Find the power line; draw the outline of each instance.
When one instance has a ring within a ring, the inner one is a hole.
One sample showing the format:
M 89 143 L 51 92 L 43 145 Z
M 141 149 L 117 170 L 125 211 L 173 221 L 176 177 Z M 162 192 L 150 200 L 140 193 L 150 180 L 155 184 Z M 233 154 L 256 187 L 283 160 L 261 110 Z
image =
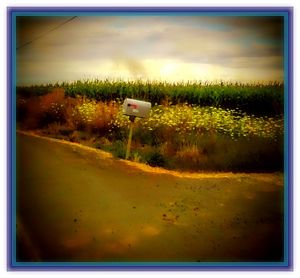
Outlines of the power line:
M 72 17 L 55 27 L 42 34 L 31 40 L 16 47 L 17 50 L 26 46 L 43 37 L 50 33 L 66 24 L 71 21 L 75 19 L 78 16 L 74 16 Z

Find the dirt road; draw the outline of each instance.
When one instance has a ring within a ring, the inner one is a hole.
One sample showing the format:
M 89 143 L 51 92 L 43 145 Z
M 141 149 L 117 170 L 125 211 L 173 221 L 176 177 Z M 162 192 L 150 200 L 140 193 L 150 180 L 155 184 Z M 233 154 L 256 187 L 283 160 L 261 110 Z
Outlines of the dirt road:
M 183 175 L 176 173 L 156 170 L 152 173 L 151 168 L 135 166 L 95 151 L 69 144 L 18 133 L 17 143 L 17 261 L 70 261 L 155 262 L 225 262 L 232 261 L 236 262 L 281 261 L 283 256 L 283 174 L 213 174 Z

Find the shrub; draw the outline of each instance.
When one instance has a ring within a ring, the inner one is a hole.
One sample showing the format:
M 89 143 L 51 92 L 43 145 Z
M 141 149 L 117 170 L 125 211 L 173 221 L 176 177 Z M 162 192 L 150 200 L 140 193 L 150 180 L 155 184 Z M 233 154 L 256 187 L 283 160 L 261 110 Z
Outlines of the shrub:
M 204 135 L 198 142 L 198 146 L 186 146 L 177 151 L 175 156 L 166 157 L 171 168 L 176 169 L 194 170 L 199 171 L 203 170 L 216 171 L 233 171 L 246 172 L 253 171 L 257 172 L 272 171 L 283 171 L 283 146 L 282 142 L 275 142 L 265 138 L 255 137 L 250 139 L 242 138 L 236 141 L 227 136 L 217 136 L 214 140 L 213 148 L 210 144 L 210 140 L 209 135 Z
M 48 94 L 44 95 L 39 98 L 39 103 L 41 115 L 40 116 L 40 126 L 42 127 L 54 122 L 60 123 L 64 123 L 66 121 L 65 116 L 65 106 L 64 91 L 61 89 L 55 89 L 55 90 Z
M 102 147 L 103 149 L 112 153 L 114 157 L 120 158 L 124 159 L 125 158 L 126 150 L 126 142 L 120 141 L 122 140 L 118 140 L 108 145 L 103 145 Z
M 86 132 L 77 130 L 73 131 L 69 136 L 69 140 L 72 142 L 78 142 L 76 143 L 87 140 L 90 136 Z
M 119 110 L 118 105 L 117 107 L 116 102 L 112 101 L 108 103 L 100 102 L 96 103 L 95 112 L 92 118 L 91 124 L 91 128 L 93 132 L 104 133 L 108 132 L 108 130 L 110 130 L 112 123 L 114 120 Z
M 27 99 L 23 97 L 19 96 L 16 100 L 16 113 L 17 121 L 19 122 L 23 121 L 26 116 L 27 118 L 27 112 L 28 114 L 27 107 Z
M 151 166 L 165 167 L 166 165 L 166 160 L 164 156 L 157 150 L 153 150 L 147 154 L 146 155 L 145 159 L 146 163 L 150 165 Z
M 88 130 L 89 132 L 96 133 L 104 134 L 108 132 L 111 128 L 114 120 L 119 110 L 118 105 L 113 101 L 108 103 L 100 102 L 96 102 L 95 100 L 91 100 L 86 98 L 78 98 L 77 103 L 73 108 L 72 117 L 72 121 L 76 128 L 82 130 Z
M 85 98 L 77 98 L 78 101 L 75 107 L 74 107 L 72 115 L 73 121 L 77 129 L 82 130 L 83 130 L 87 129 L 90 125 L 95 115 L 96 109 L 96 102 L 93 100 L 89 100 Z
M 75 130 L 76 128 L 76 120 L 74 116 L 74 113 L 75 107 L 82 101 L 77 98 L 66 97 L 65 100 L 64 104 L 65 110 L 64 108 L 65 118 L 65 125 L 69 128 Z
M 207 156 L 202 153 L 195 145 L 190 145 L 192 146 L 187 146 L 177 151 L 175 158 L 178 165 L 179 166 L 183 167 L 185 169 L 194 169 L 199 167 L 199 165 L 207 160 Z
M 108 140 L 109 139 L 105 137 L 102 137 L 95 139 L 94 145 L 93 146 L 98 149 L 104 149 L 108 146 L 110 146 L 113 144 Z
M 34 97 L 29 99 L 24 100 L 24 102 L 18 104 L 21 105 L 17 107 L 17 109 L 21 106 L 21 110 L 17 110 L 17 119 L 21 122 L 23 128 L 28 129 L 35 129 L 40 127 L 40 118 L 42 114 L 38 97 Z
M 134 162 L 144 162 L 144 161 L 142 156 L 139 152 L 135 151 L 131 153 L 133 154 L 131 155 Z

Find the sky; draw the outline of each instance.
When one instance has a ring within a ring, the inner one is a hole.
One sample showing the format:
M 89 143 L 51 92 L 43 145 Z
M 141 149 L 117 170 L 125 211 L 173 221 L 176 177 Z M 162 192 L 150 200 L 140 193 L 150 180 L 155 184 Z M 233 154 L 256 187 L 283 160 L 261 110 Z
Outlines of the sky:
M 272 16 L 231 16 L 143 15 L 127 15 L 119 16 L 77 16 L 76 18 L 60 16 L 17 16 L 16 32 L 17 85 L 28 85 L 61 82 L 68 82 L 80 79 L 92 79 L 153 80 L 173 82 L 202 81 L 217 82 L 222 81 L 237 82 L 258 82 L 283 81 L 283 18 Z

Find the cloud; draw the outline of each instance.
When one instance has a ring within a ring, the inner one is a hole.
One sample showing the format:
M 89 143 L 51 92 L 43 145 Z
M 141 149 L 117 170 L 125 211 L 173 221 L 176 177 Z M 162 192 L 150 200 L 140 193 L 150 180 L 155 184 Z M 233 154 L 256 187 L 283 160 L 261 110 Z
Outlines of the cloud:
M 195 27 L 203 26 L 205 28 L 212 30 L 222 30 L 225 32 L 229 32 L 238 37 L 244 35 L 249 36 L 249 35 L 258 37 L 259 38 L 275 40 L 280 41 L 283 39 L 283 27 L 284 25 L 282 16 L 221 16 L 216 15 L 212 16 L 187 17 L 185 21 L 189 22 L 190 26 Z
M 281 17 L 264 17 L 184 16 L 121 16 L 79 17 L 58 29 L 36 40 L 34 39 L 68 19 L 68 17 L 43 17 L 21 17 L 17 19 L 17 44 L 33 40 L 30 44 L 17 51 L 18 80 L 46 79 L 47 75 L 52 78 L 73 79 L 86 75 L 93 76 L 104 76 L 136 78 L 176 78 L 180 76 L 185 79 L 189 77 L 193 79 L 202 76 L 213 78 L 213 74 L 219 78 L 237 76 L 236 71 L 249 72 L 243 76 L 258 78 L 254 71 L 258 67 L 265 72 L 262 76 L 283 76 L 283 42 L 282 35 L 283 23 Z M 272 74 L 276 71 L 282 74 Z
M 132 76 L 137 78 L 146 76 L 146 71 L 144 65 L 143 67 L 143 63 L 136 59 L 129 58 L 127 57 L 123 57 L 117 61 L 117 63 L 121 63 L 130 73 Z
M 283 17 L 275 16 L 250 16 L 246 17 L 229 17 L 224 21 L 236 30 L 241 30 L 246 31 L 255 35 L 258 37 L 266 39 L 270 39 L 279 41 L 283 39 Z

